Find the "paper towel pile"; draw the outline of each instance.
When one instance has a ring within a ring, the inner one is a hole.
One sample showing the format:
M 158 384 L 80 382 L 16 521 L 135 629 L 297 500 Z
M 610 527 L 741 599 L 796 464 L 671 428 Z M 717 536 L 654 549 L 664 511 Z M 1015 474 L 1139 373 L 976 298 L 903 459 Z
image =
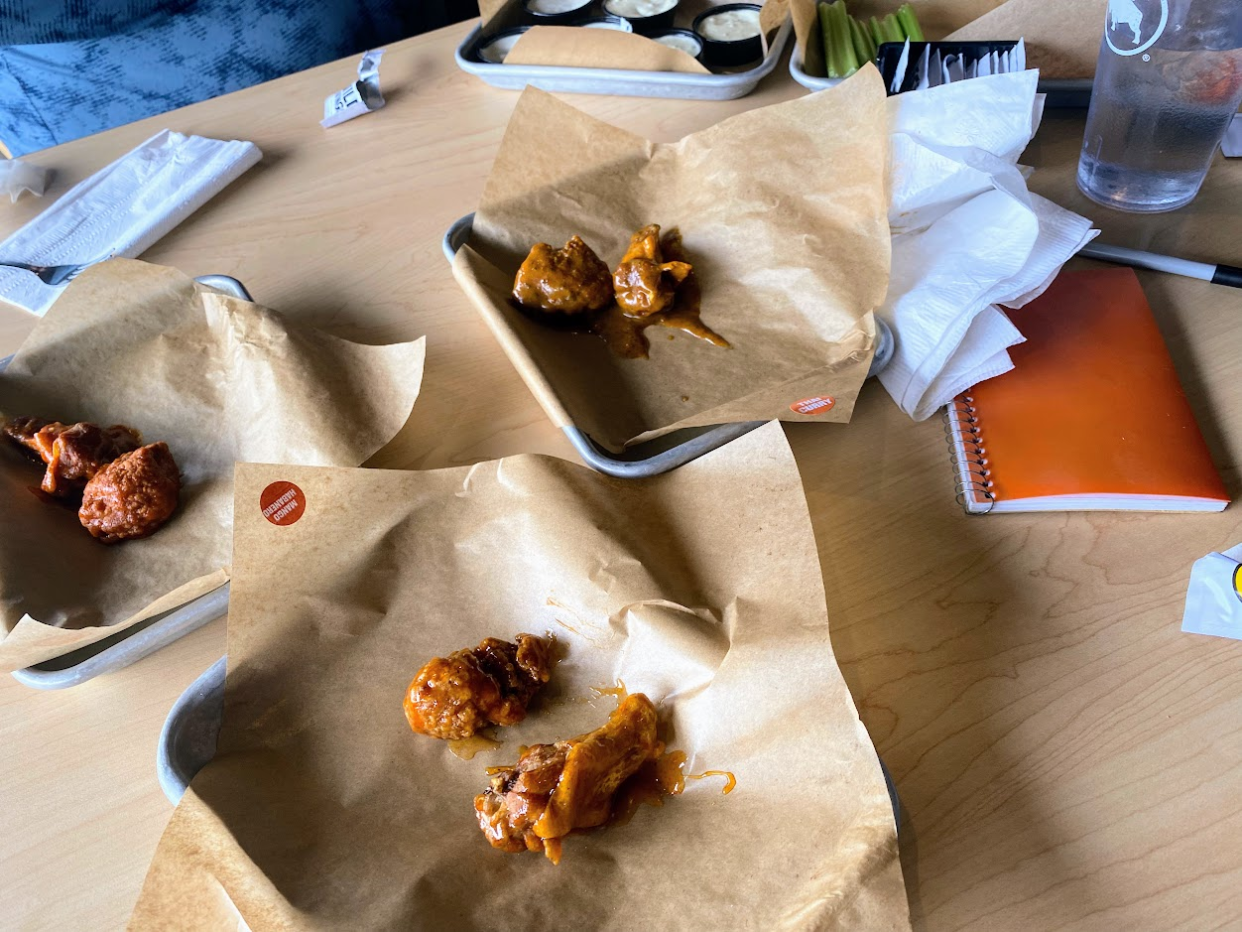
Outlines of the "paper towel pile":
M 892 270 L 888 294 L 879 315 L 891 326 L 898 340 L 894 358 L 878 377 L 900 408 L 916 420 L 925 420 L 966 388 L 1014 368 L 1006 349 L 1024 340 L 998 306 L 1020 307 L 1042 293 L 1064 263 L 1098 233 L 1087 220 L 1027 191 L 1025 180 L 1030 171 L 1016 164 L 1042 118 L 1043 97 L 1037 93 L 1038 70 L 987 76 L 890 97 Z

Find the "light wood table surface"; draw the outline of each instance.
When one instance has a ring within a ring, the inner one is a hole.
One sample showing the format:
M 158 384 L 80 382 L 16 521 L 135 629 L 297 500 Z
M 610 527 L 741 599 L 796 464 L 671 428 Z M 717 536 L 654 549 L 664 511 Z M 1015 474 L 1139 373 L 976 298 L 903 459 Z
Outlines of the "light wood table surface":
M 1183 634 L 1178 625 L 1191 562 L 1242 540 L 1238 507 L 1219 515 L 1057 514 L 966 519 L 953 501 L 952 478 L 940 422 L 911 423 L 872 382 L 849 426 L 801 425 L 789 431 L 805 480 L 821 554 L 835 651 L 868 729 L 897 784 L 903 805 L 902 848 L 915 928 L 924 931 L 1242 929 L 1242 645 Z M 457 70 L 451 56 L 465 25 L 390 46 L 382 68 L 388 108 L 326 132 L 317 123 L 323 97 L 352 80 L 357 61 L 342 61 L 38 154 L 58 174 L 46 198 L 0 206 L 0 235 L 13 230 L 71 185 L 162 128 L 255 141 L 264 161 L 144 256 L 196 275 L 215 272 L 238 276 L 262 303 L 341 334 L 374 342 L 428 335 L 427 379 L 410 424 L 376 464 L 430 469 L 524 451 L 574 455 L 540 410 L 454 283 L 439 248 L 450 221 L 474 208 L 517 93 L 496 91 Z M 177 695 L 225 649 L 225 622 L 218 621 L 132 667 L 65 692 L 38 693 L 0 677 L 0 928 L 90 931 L 123 927 L 171 808 L 156 784 L 154 761 L 159 727 Z M 1226 483 L 1238 495 L 1242 434 L 1242 292 L 1146 273 L 1141 277 Z M 1024 161 L 1039 166 L 1032 188 L 1097 219 L 1110 242 L 1240 265 L 1242 163 L 1218 164 L 1194 206 L 1168 216 L 1129 218 L 1092 207 L 1073 188 L 1082 116 L 1050 114 Z M 669 141 L 740 111 L 802 94 L 781 67 L 752 97 L 721 103 L 570 96 L 575 106 L 632 131 Z M 0 356 L 15 351 L 33 320 L 0 308 Z

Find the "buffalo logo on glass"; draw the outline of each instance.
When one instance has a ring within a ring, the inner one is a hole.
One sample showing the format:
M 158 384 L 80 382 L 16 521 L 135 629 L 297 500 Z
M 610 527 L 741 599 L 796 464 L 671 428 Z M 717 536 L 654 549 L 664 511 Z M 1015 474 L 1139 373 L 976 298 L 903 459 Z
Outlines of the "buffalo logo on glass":
M 1116 54 L 1126 56 L 1139 54 L 1152 46 L 1164 31 L 1169 17 L 1168 0 L 1109 0 L 1107 24 L 1104 37 L 1110 49 Z

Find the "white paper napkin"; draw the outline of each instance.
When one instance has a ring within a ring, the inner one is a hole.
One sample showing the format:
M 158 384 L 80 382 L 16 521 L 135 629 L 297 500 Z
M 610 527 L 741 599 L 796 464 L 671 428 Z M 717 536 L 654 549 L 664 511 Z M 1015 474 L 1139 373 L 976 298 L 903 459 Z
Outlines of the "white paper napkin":
M 880 315 L 894 330 L 897 346 L 893 360 L 880 374 L 881 381 L 902 410 L 918 421 L 930 416 L 965 388 L 1013 368 L 1006 349 L 1024 339 L 997 306 L 1020 307 L 1043 292 L 1064 263 L 1096 234 L 1089 221 L 1027 191 L 1028 170 L 1016 164 L 1042 118 L 1043 96 L 1037 93 L 1038 71 L 990 75 L 898 95 L 889 99 L 892 144 L 890 225 L 894 234 L 890 288 Z
M 44 265 L 74 264 L 97 261 L 110 256 L 137 257 L 261 158 L 261 151 L 251 142 L 208 139 L 164 130 L 69 190 L 45 211 L 0 244 L 0 259 Z M 46 286 L 31 273 L 0 267 L 0 297 L 42 316 L 65 288 Z

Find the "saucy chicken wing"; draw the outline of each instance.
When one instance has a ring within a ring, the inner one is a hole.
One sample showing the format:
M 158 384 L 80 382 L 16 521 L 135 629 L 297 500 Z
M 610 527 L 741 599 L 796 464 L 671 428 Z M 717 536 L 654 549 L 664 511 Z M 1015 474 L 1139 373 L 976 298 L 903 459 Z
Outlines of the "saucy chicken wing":
M 181 483 L 179 470 L 166 443 L 158 442 L 125 453 L 99 469 L 86 484 L 79 512 L 79 521 L 95 538 L 107 543 L 147 537 L 160 528 L 169 518 L 177 507 Z
M 46 494 L 64 498 L 71 498 L 81 493 L 88 481 L 108 463 L 120 456 L 141 446 L 142 438 L 138 431 L 121 424 L 105 428 L 84 421 L 70 425 L 32 417 L 16 417 L 3 426 L 3 434 L 39 457 L 47 467 L 40 487 Z
M 551 651 L 549 642 L 530 634 L 518 634 L 516 644 L 495 638 L 486 638 L 475 648 L 456 651 L 445 658 L 433 658 L 420 669 L 408 689 L 403 703 L 407 720 L 414 731 L 432 737 L 451 740 L 467 738 L 488 725 L 513 725 L 525 719 L 527 706 L 534 694 L 551 677 Z
M 495 770 L 488 790 L 475 797 L 474 805 L 480 826 L 491 845 L 507 852 L 541 851 L 556 864 L 560 860 L 561 840 L 573 830 L 602 825 L 611 816 L 614 794 L 646 761 L 659 758 L 664 746 L 657 738 L 657 709 L 643 693 L 626 696 L 604 725 L 586 734 L 551 745 L 536 745 L 526 749 L 515 766 Z
M 616 303 L 629 315 L 642 317 L 665 310 L 672 305 L 677 286 L 692 272 L 692 265 L 681 261 L 664 262 L 660 241 L 660 225 L 650 224 L 633 234 L 629 246 L 613 276 Z
M 515 281 L 513 292 L 515 299 L 525 307 L 569 315 L 601 310 L 613 301 L 610 269 L 579 236 L 574 235 L 561 250 L 544 243 L 536 243 L 519 269 Z

